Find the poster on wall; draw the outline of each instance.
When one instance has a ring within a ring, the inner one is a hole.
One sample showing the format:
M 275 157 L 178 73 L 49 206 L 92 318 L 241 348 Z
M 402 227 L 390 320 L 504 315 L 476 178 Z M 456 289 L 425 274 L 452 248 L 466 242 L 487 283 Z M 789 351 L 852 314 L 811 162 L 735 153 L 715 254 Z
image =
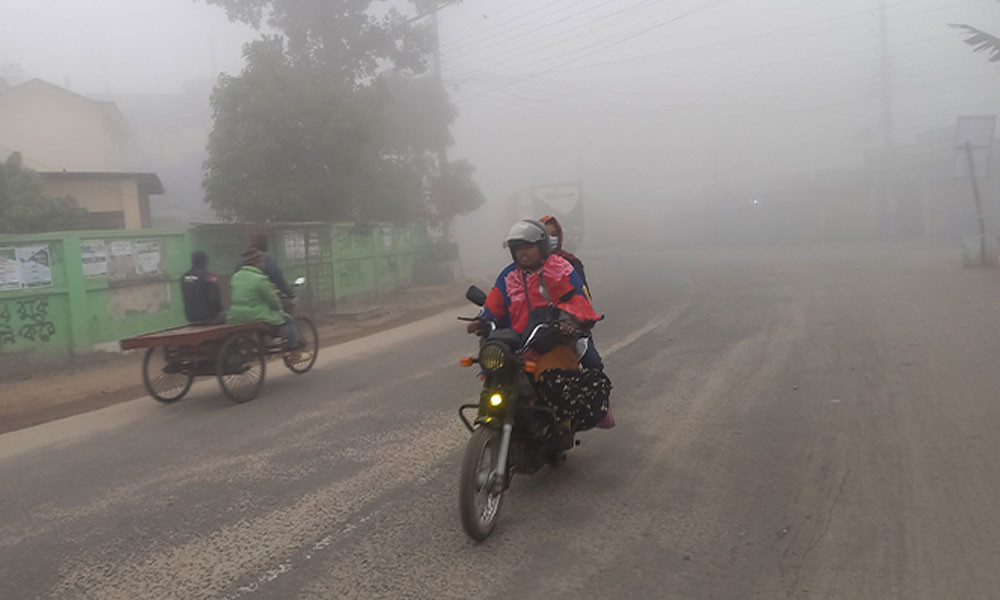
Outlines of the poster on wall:
M 43 287 L 52 285 L 52 278 L 49 245 L 33 245 L 31 246 L 21 246 L 16 248 L 16 257 L 20 267 L 21 287 Z
M 20 270 L 18 262 L 16 258 L 15 248 L 11 247 L 0 248 L 0 290 L 16 289 L 21 287 Z
M 133 253 L 132 241 L 113 241 L 111 244 L 111 255 L 116 257 L 121 256 L 131 256 Z
M 83 276 L 102 276 L 108 274 L 108 262 L 107 245 L 104 240 L 81 240 L 81 252 L 83 271 Z
M 135 262 L 135 270 L 137 274 L 141 275 L 159 272 L 161 267 L 162 255 L 159 241 L 137 241 L 134 242 Z

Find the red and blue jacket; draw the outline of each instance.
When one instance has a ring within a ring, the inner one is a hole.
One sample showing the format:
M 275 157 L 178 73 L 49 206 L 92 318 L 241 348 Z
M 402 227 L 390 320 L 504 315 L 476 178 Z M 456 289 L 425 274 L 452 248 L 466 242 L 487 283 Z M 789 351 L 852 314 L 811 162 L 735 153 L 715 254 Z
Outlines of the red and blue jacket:
M 571 315 L 585 327 L 589 327 L 604 317 L 595 312 L 588 299 L 583 279 L 568 261 L 554 254 L 547 258 L 540 271 L 528 272 L 513 262 L 501 272 L 489 294 L 479 318 L 493 321 L 501 328 L 509 327 L 523 333 L 529 322 L 531 311 L 552 304 Z M 559 301 L 565 297 L 569 298 L 565 301 Z

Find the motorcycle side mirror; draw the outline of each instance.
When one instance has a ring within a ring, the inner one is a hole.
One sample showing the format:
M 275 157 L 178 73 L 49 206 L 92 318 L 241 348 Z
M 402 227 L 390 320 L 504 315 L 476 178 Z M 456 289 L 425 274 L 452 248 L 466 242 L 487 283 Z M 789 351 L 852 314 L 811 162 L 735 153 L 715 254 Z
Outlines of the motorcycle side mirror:
M 301 277 L 296 278 L 293 283 L 296 286 L 301 286 L 305 284 L 307 278 L 299 276 Z
M 465 295 L 466 299 L 467 299 L 474 304 L 481 307 L 485 304 L 488 295 L 475 285 L 469 287 Z

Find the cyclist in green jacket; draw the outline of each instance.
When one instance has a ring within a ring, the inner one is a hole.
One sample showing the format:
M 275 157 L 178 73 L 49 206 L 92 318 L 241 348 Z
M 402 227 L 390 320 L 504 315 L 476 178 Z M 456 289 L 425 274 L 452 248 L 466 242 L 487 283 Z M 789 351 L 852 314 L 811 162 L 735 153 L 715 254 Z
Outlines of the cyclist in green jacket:
M 281 302 L 269 278 L 262 270 L 264 258 L 262 253 L 256 248 L 252 247 L 242 253 L 243 265 L 232 277 L 231 282 L 232 300 L 227 319 L 229 323 L 263 322 L 279 327 L 279 333 L 284 338 L 287 350 L 297 350 L 303 346 L 292 316 L 283 312 Z

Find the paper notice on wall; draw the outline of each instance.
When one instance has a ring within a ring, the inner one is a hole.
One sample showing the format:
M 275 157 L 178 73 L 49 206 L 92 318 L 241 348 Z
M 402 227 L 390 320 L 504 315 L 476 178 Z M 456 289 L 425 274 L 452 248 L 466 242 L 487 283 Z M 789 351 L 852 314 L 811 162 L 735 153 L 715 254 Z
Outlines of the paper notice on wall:
M 131 241 L 113 241 L 111 244 L 111 256 L 127 256 L 133 254 L 133 247 Z
M 160 249 L 160 243 L 157 241 L 134 241 L 135 261 L 135 269 L 137 274 L 141 275 L 160 272 L 162 256 Z
M 293 232 L 291 233 L 285 233 L 283 237 L 284 245 L 284 255 L 286 259 L 293 260 L 300 260 L 306 258 L 305 239 L 303 232 Z
M 13 289 L 21 288 L 20 269 L 19 264 L 16 258 L 15 248 L 11 247 L 0 248 L 0 290 Z
M 383 248 L 391 248 L 393 244 L 392 227 L 386 226 L 382 226 Z
M 41 245 L 21 246 L 16 248 L 16 257 L 20 267 L 20 277 L 22 287 L 43 287 L 52 285 L 51 259 L 49 245 Z
M 81 240 L 81 252 L 83 271 L 83 276 L 102 276 L 108 274 L 108 261 L 107 246 L 105 240 Z

